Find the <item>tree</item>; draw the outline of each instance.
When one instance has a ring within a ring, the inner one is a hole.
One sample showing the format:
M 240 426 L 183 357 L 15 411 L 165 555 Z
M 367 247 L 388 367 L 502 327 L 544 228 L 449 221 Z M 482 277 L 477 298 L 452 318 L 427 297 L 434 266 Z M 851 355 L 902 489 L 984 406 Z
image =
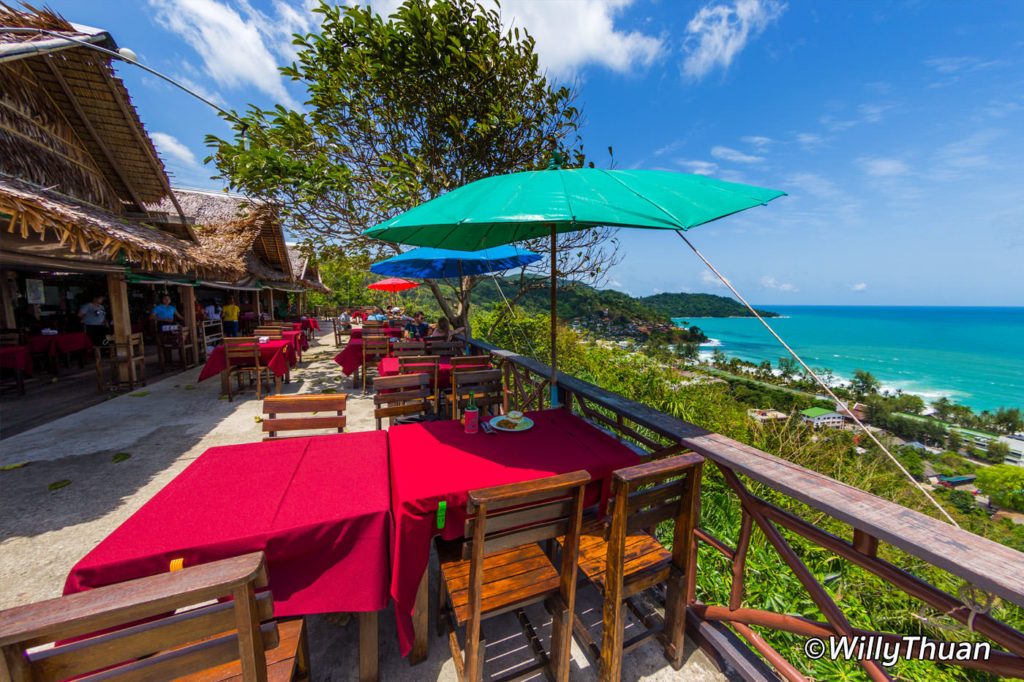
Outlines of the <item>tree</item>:
M 1019 431 L 1024 430 L 1024 419 L 1019 408 L 1006 409 L 1008 408 L 999 408 L 993 419 L 995 427 L 1007 433 L 1013 433 Z
M 942 397 L 931 404 L 935 412 L 935 416 L 942 421 L 948 421 L 951 412 L 952 404 L 947 397 Z
M 675 346 L 675 351 L 677 356 L 689 363 L 695 362 L 699 356 L 699 348 L 698 344 L 692 343 L 677 343 Z
M 853 374 L 853 378 L 850 382 L 850 387 L 854 394 L 861 397 L 877 393 L 881 383 L 873 374 L 867 371 L 856 369 Z
M 959 452 L 959 451 L 963 444 L 962 438 L 960 437 L 959 433 L 951 429 L 947 432 L 946 447 L 953 452 Z
M 999 464 L 1005 461 L 1006 457 L 1010 454 L 1010 449 L 1007 444 L 993 437 L 988 443 L 986 447 L 984 458 L 987 461 Z
M 982 468 L 977 473 L 976 485 L 983 492 L 996 504 L 1013 508 L 1019 511 L 1024 511 L 1024 467 L 1001 464 Z
M 781 378 L 787 381 L 799 371 L 799 364 L 795 359 L 787 357 L 782 357 L 778 359 L 778 368 L 780 371 Z
M 240 137 L 233 141 L 207 136 L 220 175 L 233 189 L 279 205 L 288 228 L 318 252 L 326 245 L 367 249 L 373 257 L 397 253 L 397 246 L 364 238 L 364 229 L 465 184 L 492 175 L 544 168 L 555 151 L 571 165 L 585 164 L 579 132 L 581 119 L 573 89 L 551 85 L 539 69 L 534 40 L 520 28 L 503 31 L 498 13 L 470 0 L 406 0 L 387 20 L 366 6 L 335 7 L 323 2 L 314 11 L 322 18 L 318 31 L 295 37 L 297 61 L 280 72 L 306 89 L 305 111 L 251 108 L 246 112 L 227 115 Z M 612 230 L 596 229 L 561 236 L 556 266 L 558 283 L 600 278 L 617 257 Z M 469 295 L 478 278 L 464 278 L 455 287 L 427 281 L 445 316 L 467 323 Z M 548 281 L 524 274 L 523 285 L 548 287 Z M 525 246 L 541 253 L 550 253 L 545 239 Z

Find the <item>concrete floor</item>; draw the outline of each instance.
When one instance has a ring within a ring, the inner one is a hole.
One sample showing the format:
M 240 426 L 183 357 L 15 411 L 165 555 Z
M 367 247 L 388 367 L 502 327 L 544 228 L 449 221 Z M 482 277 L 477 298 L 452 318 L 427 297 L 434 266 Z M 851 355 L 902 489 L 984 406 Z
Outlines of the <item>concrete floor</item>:
M 262 436 L 258 422 L 260 404 L 250 392 L 229 401 L 219 398 L 220 383 L 216 377 L 198 384 L 199 367 L 160 380 L 142 388 L 0 441 L 0 467 L 27 463 L 17 468 L 0 471 L 0 609 L 59 596 L 70 568 L 197 457 L 213 446 L 259 441 Z M 373 430 L 372 399 L 355 389 L 333 361 L 336 351 L 331 334 L 320 334 L 284 388 L 284 393 L 315 393 L 330 389 L 348 393 L 348 431 Z M 357 680 L 357 626 L 354 619 L 344 627 L 321 615 L 308 618 L 314 680 Z M 393 615 L 389 610 L 380 617 L 380 659 L 382 680 L 456 680 L 447 639 L 431 637 L 429 659 L 413 668 L 399 655 Z M 651 642 L 625 657 L 624 680 L 724 680 L 704 653 L 689 647 L 685 668 L 677 672 L 667 665 L 658 645 Z M 485 622 L 484 631 L 488 638 L 486 673 L 490 677 L 532 660 L 515 616 L 509 614 Z M 600 631 L 600 603 L 597 595 L 585 589 L 580 596 L 584 621 Z M 573 679 L 596 679 L 596 669 L 574 644 Z M 545 643 L 551 622 L 542 608 L 528 610 Z M 59 480 L 71 483 L 51 491 L 48 487 Z M 132 455 L 122 462 L 113 461 L 119 452 Z M 431 613 L 438 608 L 432 591 Z M 436 573 L 436 558 L 430 569 Z

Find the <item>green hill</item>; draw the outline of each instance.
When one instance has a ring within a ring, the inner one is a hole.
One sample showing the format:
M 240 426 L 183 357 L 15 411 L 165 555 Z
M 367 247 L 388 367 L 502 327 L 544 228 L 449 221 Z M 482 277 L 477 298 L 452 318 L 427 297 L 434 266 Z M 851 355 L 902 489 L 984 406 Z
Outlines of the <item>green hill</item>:
M 753 315 L 744 305 L 729 297 L 707 294 L 667 293 L 662 293 L 637 299 L 641 303 L 660 314 L 673 318 L 692 317 L 752 317 Z M 756 310 L 762 317 L 778 317 L 778 313 L 768 311 Z

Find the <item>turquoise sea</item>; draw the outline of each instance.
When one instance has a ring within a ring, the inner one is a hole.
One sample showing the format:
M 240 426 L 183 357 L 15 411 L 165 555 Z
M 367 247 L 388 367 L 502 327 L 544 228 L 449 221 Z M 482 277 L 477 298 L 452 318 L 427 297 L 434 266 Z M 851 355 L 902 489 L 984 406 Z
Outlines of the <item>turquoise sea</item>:
M 849 378 L 855 369 L 867 370 L 880 379 L 884 387 L 920 395 L 927 403 L 944 395 L 977 411 L 1009 407 L 1024 407 L 1024 308 L 976 307 L 876 307 L 756 305 L 760 309 L 777 312 L 784 317 L 765 319 L 811 367 L 829 367 L 838 378 Z M 688 322 L 701 328 L 712 341 L 701 348 L 708 353 L 719 347 L 727 355 L 758 363 L 768 359 L 773 365 L 787 353 L 755 318 L 677 318 L 676 323 Z

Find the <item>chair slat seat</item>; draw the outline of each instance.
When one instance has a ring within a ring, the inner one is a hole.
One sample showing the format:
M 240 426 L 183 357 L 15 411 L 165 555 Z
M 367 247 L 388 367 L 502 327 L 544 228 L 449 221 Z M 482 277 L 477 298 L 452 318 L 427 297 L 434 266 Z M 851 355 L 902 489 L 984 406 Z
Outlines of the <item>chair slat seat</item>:
M 652 576 L 655 584 L 667 578 L 673 555 L 652 536 L 642 531 L 637 531 L 628 535 L 626 539 L 624 562 L 624 573 L 626 585 L 640 582 L 640 579 Z M 594 521 L 584 526 L 581 536 L 578 566 L 602 594 L 605 592 L 605 577 L 607 566 L 608 545 L 605 536 L 605 527 L 603 523 Z
M 266 651 L 267 677 L 269 682 L 288 682 L 309 679 L 303 670 L 305 666 L 302 660 L 301 652 L 307 648 L 303 617 L 278 619 L 279 645 Z M 179 682 L 241 682 L 243 678 L 240 661 L 235 661 L 179 678 Z
M 550 594 L 556 593 L 559 588 L 559 574 L 538 544 L 529 544 L 485 556 L 483 564 L 483 587 L 481 595 L 481 607 L 484 612 L 493 615 L 513 609 L 521 605 L 535 602 Z M 442 550 L 439 545 L 439 556 L 457 622 L 461 625 L 468 621 L 470 615 L 469 586 L 470 560 L 462 560 L 460 549 Z

